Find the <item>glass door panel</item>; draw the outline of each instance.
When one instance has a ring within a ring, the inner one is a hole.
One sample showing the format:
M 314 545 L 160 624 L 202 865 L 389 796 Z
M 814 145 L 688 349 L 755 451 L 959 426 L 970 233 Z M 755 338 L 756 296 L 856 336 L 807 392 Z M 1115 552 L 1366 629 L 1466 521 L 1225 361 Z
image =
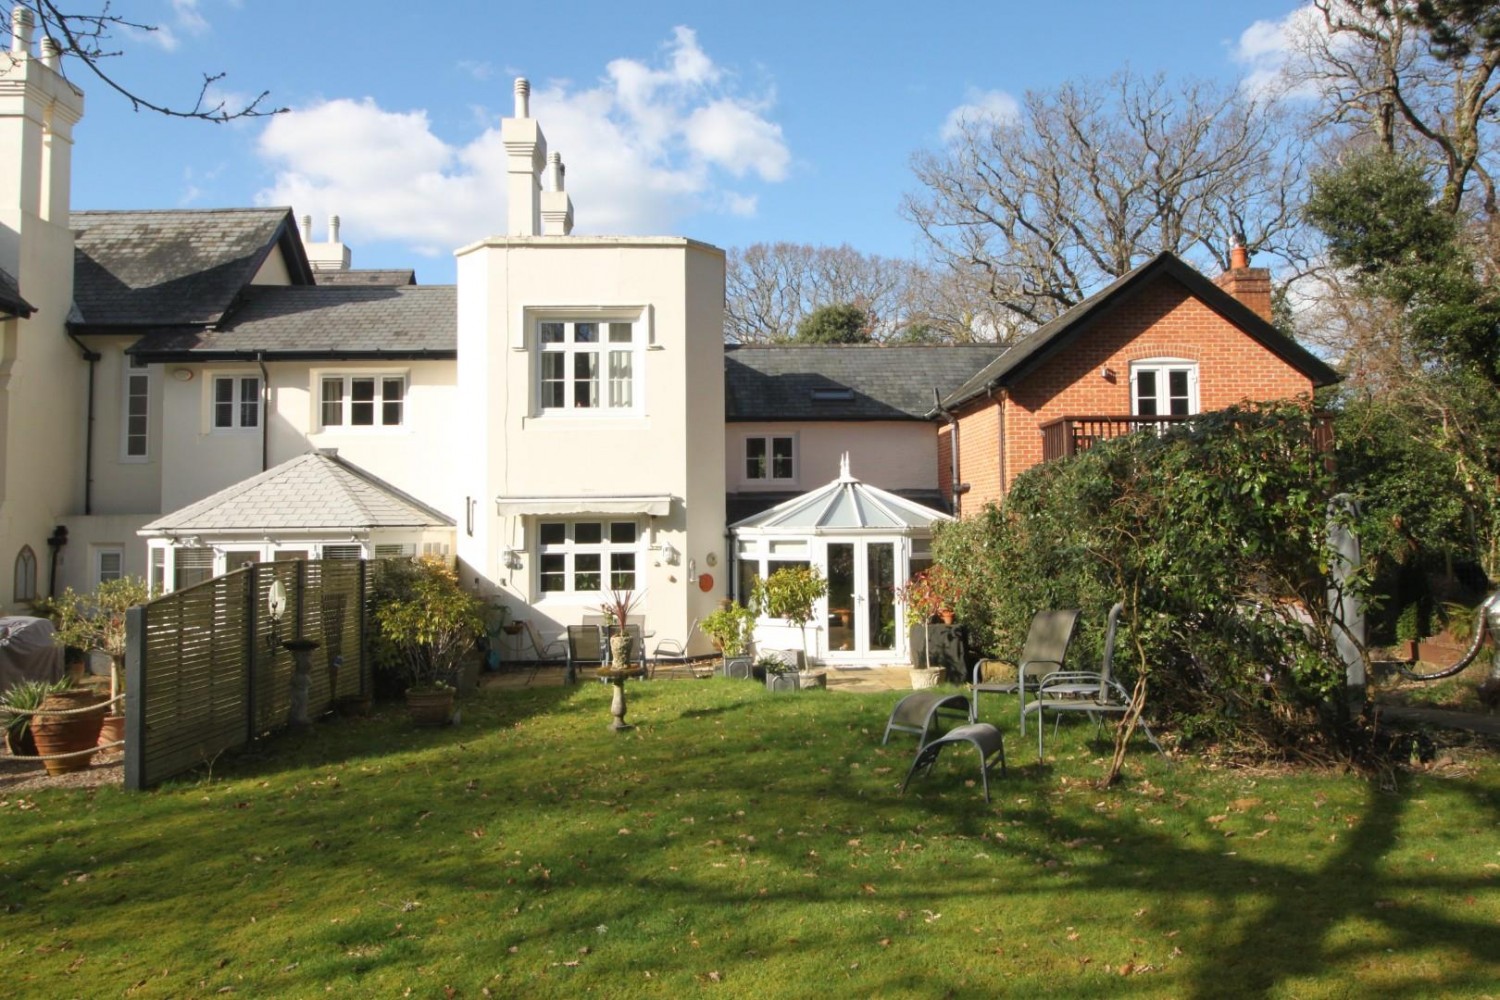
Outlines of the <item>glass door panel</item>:
M 895 585 L 895 544 L 888 542 L 870 542 L 865 545 L 865 597 L 867 620 L 867 632 L 864 638 L 864 650 L 869 652 L 894 650 L 896 646 Z
M 855 545 L 851 543 L 829 543 L 828 548 L 828 648 L 830 653 L 855 651 L 856 647 L 855 621 Z

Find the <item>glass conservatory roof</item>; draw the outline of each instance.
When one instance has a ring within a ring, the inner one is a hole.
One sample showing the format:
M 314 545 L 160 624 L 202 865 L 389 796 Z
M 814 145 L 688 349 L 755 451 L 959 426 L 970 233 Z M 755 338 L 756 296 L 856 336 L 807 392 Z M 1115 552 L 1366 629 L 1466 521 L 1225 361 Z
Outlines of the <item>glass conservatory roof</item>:
M 823 487 L 789 500 L 731 526 L 736 533 L 772 534 L 832 534 L 876 531 L 897 534 L 927 534 L 934 523 L 953 520 L 948 515 L 881 489 L 862 483 L 851 475 L 846 452 L 842 457 L 839 477 Z

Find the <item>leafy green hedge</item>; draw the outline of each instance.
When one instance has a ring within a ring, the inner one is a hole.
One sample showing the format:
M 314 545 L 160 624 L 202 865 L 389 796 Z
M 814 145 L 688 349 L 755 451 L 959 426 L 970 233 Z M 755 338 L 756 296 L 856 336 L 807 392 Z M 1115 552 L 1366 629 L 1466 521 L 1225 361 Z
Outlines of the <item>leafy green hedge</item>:
M 1084 629 L 1075 647 L 1082 663 L 1097 660 L 1107 608 L 1118 599 L 1126 602 L 1114 664 L 1126 680 L 1148 672 L 1152 714 L 1171 716 L 1185 735 L 1219 735 L 1247 724 L 1269 736 L 1285 738 L 1308 724 L 1309 709 L 1336 691 L 1343 677 L 1326 608 L 1327 500 L 1337 489 L 1324 455 L 1316 449 L 1307 410 L 1289 404 L 1238 408 L 1204 416 L 1162 435 L 1142 432 L 1107 441 L 1072 459 L 1039 465 L 1018 478 L 1004 504 L 942 529 L 935 541 L 935 560 L 961 578 L 959 612 L 980 647 L 1002 655 L 1018 653 L 1028 622 L 1038 608 L 1082 607 Z

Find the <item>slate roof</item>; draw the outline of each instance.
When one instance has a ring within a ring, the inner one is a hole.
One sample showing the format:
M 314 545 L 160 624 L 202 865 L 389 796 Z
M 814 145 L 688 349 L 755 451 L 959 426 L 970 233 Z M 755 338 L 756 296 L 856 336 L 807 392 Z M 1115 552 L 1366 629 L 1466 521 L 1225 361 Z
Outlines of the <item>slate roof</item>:
M 896 346 L 850 345 L 750 345 L 725 347 L 726 421 L 733 422 L 772 420 L 832 421 L 925 419 L 934 406 L 933 388 L 946 395 L 999 355 L 1002 349 L 994 345 L 928 345 Z
M 300 456 L 152 521 L 139 530 L 142 535 L 286 530 L 346 532 L 377 528 L 453 527 L 454 520 L 360 468 L 325 450 Z
M 22 318 L 28 318 L 35 310 L 20 294 L 18 283 L 14 277 L 4 269 L 0 267 L 0 310 Z
M 456 288 L 452 286 L 252 286 L 244 290 L 240 304 L 214 329 L 171 330 L 146 334 L 128 352 L 146 361 L 165 362 L 229 360 L 263 355 L 267 360 L 319 358 L 369 358 L 456 357 Z
M 75 302 L 82 332 L 105 328 L 212 324 L 217 322 L 255 275 L 275 247 L 281 247 L 294 281 L 311 284 L 312 276 L 289 208 L 73 212 L 69 220 L 75 232 Z
M 415 273 L 413 269 L 349 269 L 345 270 L 314 270 L 313 275 L 317 285 L 380 285 L 395 286 L 416 284 Z
M 1186 286 L 1190 293 L 1311 379 L 1316 387 L 1339 381 L 1338 373 L 1223 289 L 1170 252 L 1159 253 L 1019 341 L 943 399 L 944 408 L 956 407 L 993 387 L 1015 384 L 1024 375 L 1065 348 L 1116 305 L 1161 276 L 1170 276 Z

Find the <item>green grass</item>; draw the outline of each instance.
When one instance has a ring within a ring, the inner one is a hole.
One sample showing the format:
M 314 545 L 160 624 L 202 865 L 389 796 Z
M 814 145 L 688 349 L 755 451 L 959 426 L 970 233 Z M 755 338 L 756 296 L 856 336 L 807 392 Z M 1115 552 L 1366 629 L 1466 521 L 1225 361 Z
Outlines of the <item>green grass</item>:
M 396 708 L 368 719 L 331 721 L 154 793 L 52 792 L 9 796 L 0 806 L 0 940 L 6 996 L 579 996 L 992 996 L 1008 993 L 1158 997 L 1486 995 L 1500 982 L 1500 781 L 1493 758 L 1405 778 L 1394 793 L 1347 774 L 1255 775 L 1160 759 L 1139 743 L 1118 788 L 1095 789 L 1107 750 L 1086 725 L 1065 723 L 1045 766 L 1009 723 L 1011 770 L 985 805 L 972 756 L 955 747 L 901 799 L 896 793 L 913 751 L 911 736 L 879 746 L 886 715 L 901 693 L 771 695 L 747 681 L 633 683 L 628 734 L 609 732 L 606 686 L 487 692 L 466 707 L 458 730 L 414 731 Z

